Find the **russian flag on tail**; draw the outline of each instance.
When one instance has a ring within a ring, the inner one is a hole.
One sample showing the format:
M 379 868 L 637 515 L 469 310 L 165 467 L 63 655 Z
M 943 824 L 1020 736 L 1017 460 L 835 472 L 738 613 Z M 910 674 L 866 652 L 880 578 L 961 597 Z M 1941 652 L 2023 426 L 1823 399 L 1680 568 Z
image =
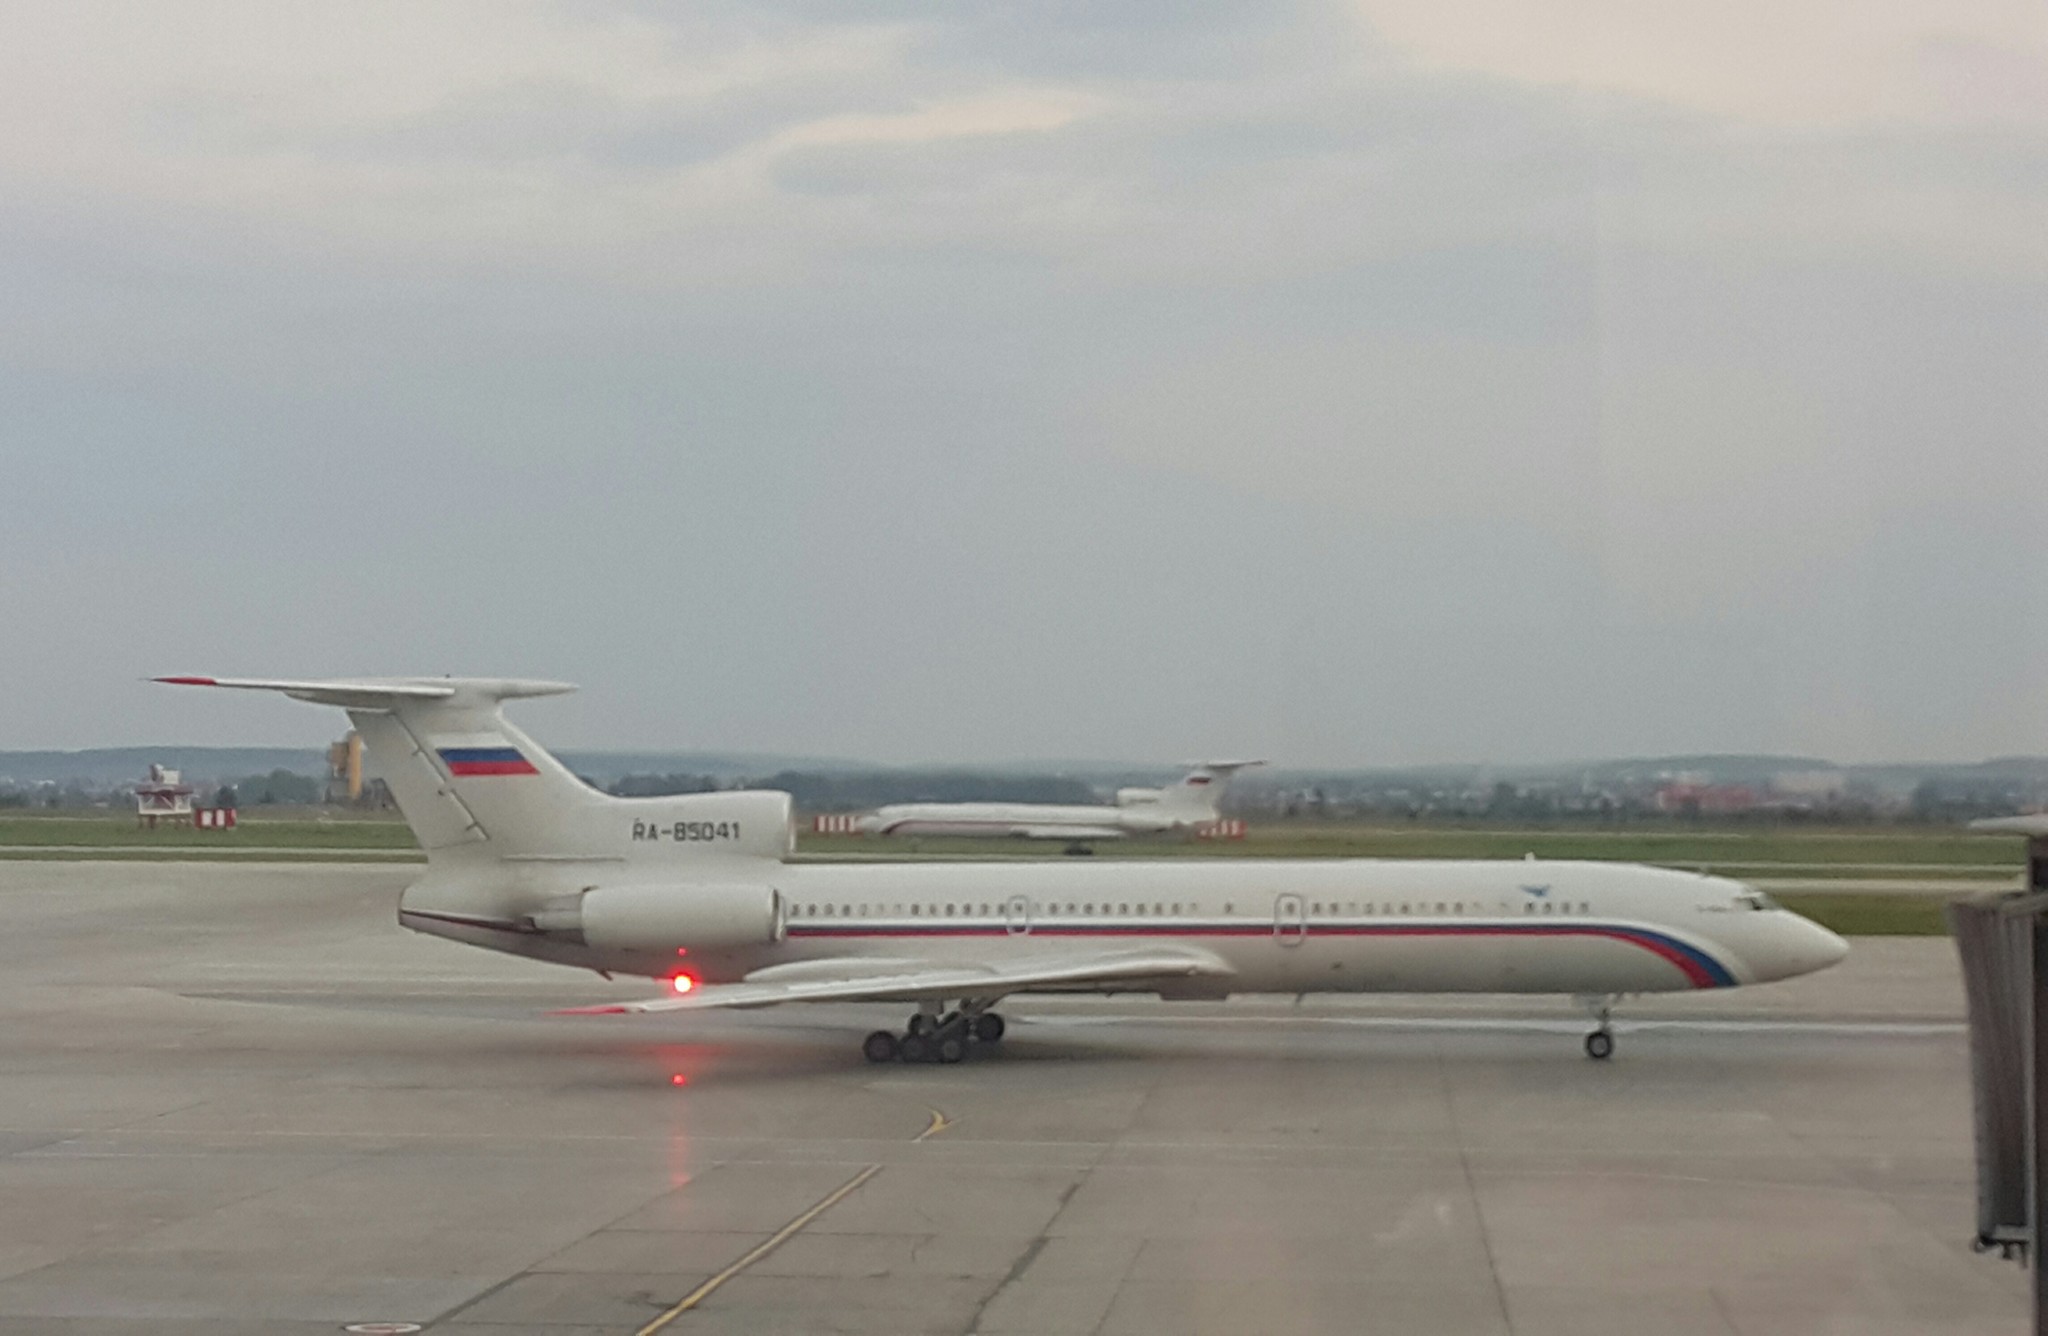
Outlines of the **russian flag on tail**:
M 436 752 L 451 776 L 456 778 L 539 774 L 538 770 L 518 749 L 499 734 L 436 740 Z

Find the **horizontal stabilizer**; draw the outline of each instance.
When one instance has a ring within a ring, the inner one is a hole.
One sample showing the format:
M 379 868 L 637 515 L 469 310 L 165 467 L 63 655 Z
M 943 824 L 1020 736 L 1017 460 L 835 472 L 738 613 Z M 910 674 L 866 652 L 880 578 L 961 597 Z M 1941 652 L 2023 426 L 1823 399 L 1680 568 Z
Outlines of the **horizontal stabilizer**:
M 563 694 L 576 690 L 572 684 L 539 680 L 463 678 L 375 678 L 320 680 L 225 678 L 206 676 L 167 676 L 152 679 L 164 684 L 275 691 L 303 701 L 355 709 L 389 708 L 405 701 L 449 700 L 459 695 L 478 702 L 497 702 L 512 699 Z

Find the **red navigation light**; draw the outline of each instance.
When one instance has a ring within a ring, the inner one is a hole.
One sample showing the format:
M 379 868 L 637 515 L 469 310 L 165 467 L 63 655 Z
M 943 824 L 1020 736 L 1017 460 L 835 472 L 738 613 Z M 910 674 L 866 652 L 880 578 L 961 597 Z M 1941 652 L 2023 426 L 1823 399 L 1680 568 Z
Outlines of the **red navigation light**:
M 672 1074 L 671 1081 L 672 1086 L 680 1087 L 686 1085 L 688 1081 L 688 1077 L 680 1073 Z
M 676 955 L 679 957 L 683 957 L 687 956 L 688 952 L 686 947 L 680 946 L 676 948 Z
M 685 994 L 691 991 L 696 985 L 696 981 L 690 976 L 686 974 L 677 974 L 671 980 L 671 986 L 676 994 Z

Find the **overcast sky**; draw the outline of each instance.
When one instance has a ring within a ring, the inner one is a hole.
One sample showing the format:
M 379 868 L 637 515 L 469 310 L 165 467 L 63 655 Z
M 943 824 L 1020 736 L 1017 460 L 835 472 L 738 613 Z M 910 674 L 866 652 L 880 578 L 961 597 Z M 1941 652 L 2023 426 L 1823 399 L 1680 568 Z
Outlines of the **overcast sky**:
M 1253 754 L 1318 766 L 1757 749 L 1862 761 L 2048 750 L 2048 9 L 2037 0 L 1434 1 L 979 4 L 66 3 L 0 8 L 0 747 L 320 741 L 341 722 L 303 705 L 141 686 L 147 673 L 467 673 L 566 677 L 585 691 L 520 716 L 560 746 L 742 749 L 916 760 Z

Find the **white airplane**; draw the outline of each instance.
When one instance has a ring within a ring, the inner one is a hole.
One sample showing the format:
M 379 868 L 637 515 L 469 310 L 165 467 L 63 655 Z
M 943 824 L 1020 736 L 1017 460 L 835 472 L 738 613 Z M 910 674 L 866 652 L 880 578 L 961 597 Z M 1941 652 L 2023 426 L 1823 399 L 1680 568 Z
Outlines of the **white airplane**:
M 1087 841 L 1184 831 L 1218 819 L 1218 801 L 1232 774 L 1262 761 L 1217 761 L 1198 763 L 1174 785 L 1164 788 L 1120 788 L 1114 806 L 976 802 L 896 804 L 882 807 L 860 819 L 859 830 L 869 835 L 910 836 L 1003 837 Z
M 1612 1055 L 1609 1006 L 1624 994 L 1738 986 L 1789 978 L 1836 964 L 1848 951 L 1843 939 L 1735 881 L 1637 865 L 1563 861 L 1243 860 L 969 863 L 791 864 L 791 799 L 773 791 L 618 799 L 587 786 L 501 716 L 502 701 L 571 691 L 554 682 L 444 678 L 308 681 L 165 677 L 175 684 L 267 690 L 346 709 L 428 858 L 426 873 L 400 899 L 399 923 L 420 932 L 543 961 L 665 980 L 663 997 L 578 1010 L 594 1013 L 657 1012 L 812 1001 L 898 1001 L 918 1006 L 904 1032 L 875 1031 L 862 1044 L 868 1060 L 960 1061 L 971 1042 L 994 1043 L 1005 1029 L 995 1006 L 1010 994 L 1146 992 L 1170 998 L 1219 998 L 1242 992 L 1504 992 L 1578 995 L 1598 1020 L 1584 1047 L 1594 1059 Z
M 2035 838 L 2048 836 L 2048 812 L 2004 817 L 1974 819 L 1968 822 L 1968 829 L 1985 832 L 2020 834 Z

